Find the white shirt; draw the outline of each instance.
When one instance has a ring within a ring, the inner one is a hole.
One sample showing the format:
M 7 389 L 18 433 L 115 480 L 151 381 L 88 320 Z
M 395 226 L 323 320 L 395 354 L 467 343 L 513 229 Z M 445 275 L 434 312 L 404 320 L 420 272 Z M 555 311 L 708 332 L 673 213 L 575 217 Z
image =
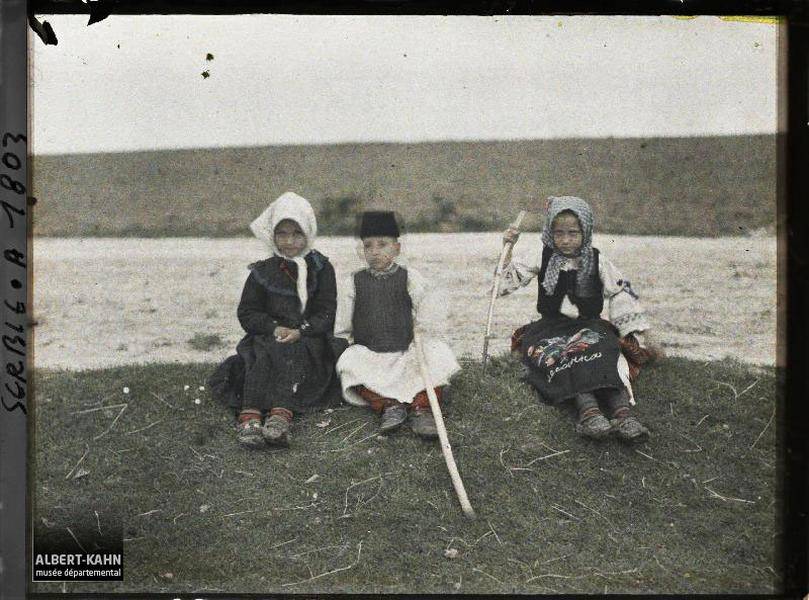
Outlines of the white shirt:
M 603 252 L 599 252 L 599 278 L 603 286 L 603 296 L 606 301 L 608 318 L 618 329 L 622 337 L 633 332 L 643 346 L 643 338 L 640 333 L 650 328 L 643 308 L 629 283 Z M 503 271 L 499 295 L 504 296 L 528 285 L 540 273 L 542 256 L 542 246 L 528 256 L 513 258 Z M 566 294 L 559 310 L 566 316 L 573 318 L 580 316 L 577 308 Z M 566 258 L 561 267 L 561 271 L 578 269 L 580 258 Z

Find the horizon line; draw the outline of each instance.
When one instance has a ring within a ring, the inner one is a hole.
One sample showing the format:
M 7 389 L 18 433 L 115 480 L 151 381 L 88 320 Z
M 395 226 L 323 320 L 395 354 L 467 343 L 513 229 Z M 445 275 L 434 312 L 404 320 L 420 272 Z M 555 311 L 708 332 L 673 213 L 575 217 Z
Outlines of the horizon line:
M 584 140 L 631 140 L 676 139 L 761 137 L 776 137 L 780 131 L 757 132 L 752 131 L 741 133 L 719 133 L 664 135 L 633 135 L 621 136 L 611 135 L 589 136 L 562 136 L 503 138 L 431 138 L 416 140 L 360 140 L 313 142 L 292 142 L 249 144 L 228 144 L 208 146 L 184 146 L 122 149 L 101 149 L 93 151 L 78 151 L 74 152 L 58 151 L 36 151 L 36 141 L 32 135 L 31 146 L 31 157 L 96 155 L 101 154 L 128 154 L 152 152 L 193 151 L 240 149 L 341 146 L 362 145 L 418 145 L 476 143 L 486 144 Z

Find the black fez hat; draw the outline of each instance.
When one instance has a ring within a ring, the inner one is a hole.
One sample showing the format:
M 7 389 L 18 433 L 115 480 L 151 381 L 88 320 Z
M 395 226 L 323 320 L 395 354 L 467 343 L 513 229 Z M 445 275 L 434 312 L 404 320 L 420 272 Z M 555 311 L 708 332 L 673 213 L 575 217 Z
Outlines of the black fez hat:
M 398 238 L 400 235 L 400 230 L 393 212 L 389 211 L 366 211 L 362 213 L 359 231 L 359 238 L 374 237 L 391 237 Z

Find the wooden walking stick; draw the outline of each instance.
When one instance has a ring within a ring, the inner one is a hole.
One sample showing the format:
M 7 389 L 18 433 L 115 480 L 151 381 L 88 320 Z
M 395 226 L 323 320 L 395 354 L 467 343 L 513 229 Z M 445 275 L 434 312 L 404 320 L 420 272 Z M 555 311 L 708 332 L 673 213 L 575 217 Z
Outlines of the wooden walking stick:
M 491 328 L 493 316 L 494 304 L 499 291 L 502 272 L 505 267 L 505 260 L 508 250 L 514 245 L 510 243 L 504 243 L 496 269 L 493 280 L 484 336 L 482 360 L 482 366 L 485 371 L 488 359 L 488 347 L 491 334 Z M 520 211 L 515 221 L 511 224 L 511 228 L 518 229 L 525 215 L 525 211 Z
M 464 514 L 471 519 L 475 519 L 475 513 L 470 503 L 456 465 L 448 438 L 442 414 L 427 367 L 422 345 L 419 335 L 414 330 L 414 343 L 420 371 L 438 433 L 442 452 L 450 475 L 453 486 L 458 497 Z

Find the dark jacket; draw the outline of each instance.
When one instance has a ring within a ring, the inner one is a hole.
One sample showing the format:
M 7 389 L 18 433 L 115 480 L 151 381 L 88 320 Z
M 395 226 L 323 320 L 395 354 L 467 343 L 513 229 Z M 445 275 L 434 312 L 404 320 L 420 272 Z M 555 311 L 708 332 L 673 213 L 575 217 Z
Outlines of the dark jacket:
M 339 386 L 335 376 L 334 359 L 329 342 L 333 335 L 336 307 L 336 285 L 335 272 L 327 257 L 314 250 L 306 254 L 308 299 L 305 311 L 301 316 L 296 284 L 298 268 L 296 263 L 276 256 L 249 265 L 250 273 L 244 286 L 237 312 L 238 319 L 246 333 L 237 346 L 237 356 L 228 358 L 214 373 L 215 392 L 220 401 L 235 409 L 253 408 L 265 411 L 278 406 L 296 412 L 321 407 L 339 398 Z M 301 330 L 301 340 L 291 343 L 278 343 L 273 332 L 279 326 Z
M 336 281 L 334 269 L 326 257 L 313 249 L 305 258 L 308 267 L 307 286 L 308 299 L 305 313 L 300 315 L 300 301 L 297 294 L 296 283 L 298 267 L 296 263 L 276 256 L 249 265 L 250 274 L 244 287 L 237 312 L 239 321 L 246 332 L 253 335 L 272 334 L 278 325 L 301 330 L 303 336 L 320 336 L 329 335 L 333 332 L 336 307 Z M 309 325 L 301 328 L 305 320 Z

